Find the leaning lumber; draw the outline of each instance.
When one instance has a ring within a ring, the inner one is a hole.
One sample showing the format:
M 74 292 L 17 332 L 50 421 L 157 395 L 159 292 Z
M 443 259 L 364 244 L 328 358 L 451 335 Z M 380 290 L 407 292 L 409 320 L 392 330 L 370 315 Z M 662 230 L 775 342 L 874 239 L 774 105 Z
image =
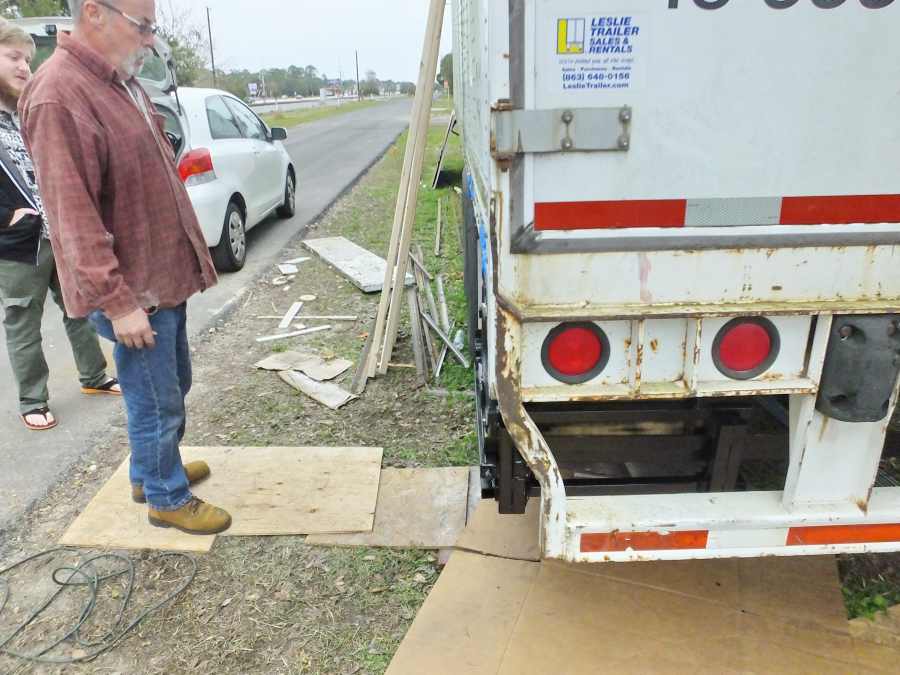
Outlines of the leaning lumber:
M 423 312 L 421 317 L 432 330 L 444 343 L 457 360 L 464 366 L 467 370 L 470 366 L 469 362 L 459 349 L 453 344 L 451 339 L 437 324 L 432 317 Z
M 399 321 L 401 282 L 405 277 L 417 202 L 419 183 L 421 179 L 430 115 L 432 83 L 436 72 L 445 4 L 445 0 L 431 0 L 413 113 L 407 143 L 387 259 L 387 270 L 378 311 L 374 323 L 374 344 L 369 356 L 368 374 L 372 376 L 377 372 L 386 373 L 392 353 Z

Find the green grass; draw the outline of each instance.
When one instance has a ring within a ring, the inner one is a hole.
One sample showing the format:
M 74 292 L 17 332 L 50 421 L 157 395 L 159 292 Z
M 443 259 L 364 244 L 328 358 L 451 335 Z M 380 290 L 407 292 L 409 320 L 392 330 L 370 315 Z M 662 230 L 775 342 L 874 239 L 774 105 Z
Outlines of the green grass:
M 896 604 L 900 604 L 900 589 L 894 584 L 882 578 L 869 579 L 860 577 L 845 580 L 842 590 L 849 618 L 865 617 L 871 619 L 879 612 L 886 612 L 887 608 Z
M 378 105 L 378 101 L 362 101 L 346 102 L 339 105 L 323 105 L 318 107 L 264 114 L 260 117 L 271 127 L 277 127 L 288 128 L 330 117 L 349 113 Z

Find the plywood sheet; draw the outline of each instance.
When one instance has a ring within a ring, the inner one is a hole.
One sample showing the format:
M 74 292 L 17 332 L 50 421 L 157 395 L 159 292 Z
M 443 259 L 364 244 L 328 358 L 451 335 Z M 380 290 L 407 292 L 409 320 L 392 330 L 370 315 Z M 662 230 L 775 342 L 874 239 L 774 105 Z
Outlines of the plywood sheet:
M 381 448 L 303 447 L 236 447 L 232 448 L 182 448 L 184 462 L 204 458 L 210 465 L 213 475 L 194 489 L 196 495 L 231 511 L 235 522 L 223 536 L 260 535 L 288 535 L 370 531 L 373 526 L 383 452 Z
M 386 469 L 382 471 L 373 531 L 369 533 L 312 535 L 307 538 L 307 544 L 318 545 L 394 547 L 435 549 L 454 546 L 465 525 L 469 474 L 468 467 L 427 469 Z
M 233 518 L 232 527 L 222 535 L 288 535 L 318 533 L 367 531 L 372 529 L 379 482 L 382 453 L 381 448 L 194 448 L 184 447 L 181 454 L 185 462 L 202 459 L 208 462 L 212 473 L 208 479 L 192 488 L 195 495 L 229 511 Z M 147 522 L 147 507 L 131 502 L 127 459 L 60 540 L 65 545 L 105 548 L 176 550 L 204 552 L 209 550 L 214 538 L 182 534 L 176 530 L 155 528 Z
M 420 675 L 424 673 L 452 673 L 456 675 L 495 675 L 501 667 L 507 646 L 520 611 L 540 567 L 537 563 L 495 558 L 457 551 L 452 556 L 399 648 L 387 671 L 387 675 Z M 546 672 L 564 672 L 558 667 Z M 522 673 L 540 672 L 528 670 Z
M 497 501 L 491 500 L 481 500 L 477 506 L 457 544 L 458 549 L 506 558 L 521 560 L 538 561 L 541 557 L 539 542 L 539 516 L 540 499 L 530 499 L 527 505 L 525 515 L 502 515 L 498 513 Z
M 134 503 L 131 499 L 131 487 L 129 477 L 129 459 L 127 458 L 71 525 L 60 540 L 60 545 L 104 549 L 142 549 L 204 553 L 211 549 L 215 536 L 187 535 L 171 528 L 165 529 L 151 526 L 147 519 L 147 506 Z
M 387 265 L 384 259 L 343 237 L 330 237 L 304 240 L 303 244 L 343 275 L 364 292 L 369 293 L 377 292 L 382 290 Z M 407 284 L 412 283 L 412 277 L 407 274 Z

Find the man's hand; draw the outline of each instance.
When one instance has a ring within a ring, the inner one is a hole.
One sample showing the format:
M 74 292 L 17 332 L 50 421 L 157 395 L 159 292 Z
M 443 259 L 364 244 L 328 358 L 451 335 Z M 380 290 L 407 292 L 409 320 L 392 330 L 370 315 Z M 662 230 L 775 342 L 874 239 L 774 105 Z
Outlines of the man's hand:
M 19 208 L 21 209 L 16 209 L 13 213 L 12 219 L 10 223 L 10 227 L 16 224 L 21 220 L 28 215 L 39 215 L 37 211 L 29 208 Z
M 144 309 L 139 309 L 112 321 L 113 330 L 118 341 L 126 347 L 134 349 L 155 348 L 154 334 L 148 317 Z

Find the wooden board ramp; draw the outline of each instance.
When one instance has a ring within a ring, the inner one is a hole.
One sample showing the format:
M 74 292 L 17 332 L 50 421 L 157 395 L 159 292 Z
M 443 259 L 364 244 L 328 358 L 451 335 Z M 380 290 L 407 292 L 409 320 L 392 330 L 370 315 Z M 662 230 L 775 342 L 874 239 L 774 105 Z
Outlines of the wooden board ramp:
M 386 469 L 382 470 L 374 527 L 370 533 L 312 535 L 307 538 L 307 544 L 318 545 L 437 549 L 451 547 L 455 544 L 465 526 L 470 472 L 468 466 L 424 469 Z
M 371 531 L 379 487 L 382 453 L 381 448 L 225 447 L 196 448 L 184 447 L 181 454 L 185 462 L 201 459 L 210 463 L 211 477 L 192 488 L 194 495 L 229 511 L 233 518 L 233 526 L 221 536 L 290 535 Z M 148 549 L 208 552 L 215 538 L 183 534 L 175 530 L 155 528 L 147 522 L 147 506 L 131 502 L 127 458 L 71 526 L 60 541 L 61 545 L 119 549 Z

